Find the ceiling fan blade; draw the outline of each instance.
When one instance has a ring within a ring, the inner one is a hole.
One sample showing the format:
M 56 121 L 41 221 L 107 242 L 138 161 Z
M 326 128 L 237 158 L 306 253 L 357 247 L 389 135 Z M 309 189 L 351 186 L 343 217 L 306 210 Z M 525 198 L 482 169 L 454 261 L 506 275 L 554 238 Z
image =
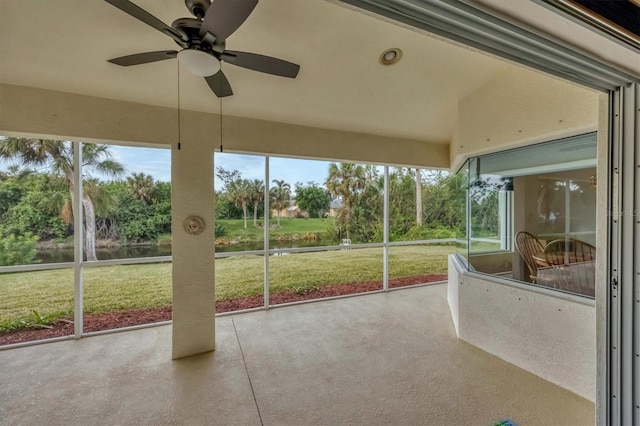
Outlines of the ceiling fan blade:
M 185 44 L 184 36 L 179 32 L 170 27 L 151 14 L 128 0 L 105 0 L 105 1 L 133 17 L 171 37 L 176 41 L 185 47 Z
M 156 51 L 150 52 L 136 54 L 115 58 L 108 60 L 108 62 L 118 65 L 125 66 L 129 66 L 142 64 L 154 62 L 175 58 L 178 52 L 176 51 Z
M 300 66 L 296 64 L 276 58 L 252 53 L 236 51 L 225 50 L 221 57 L 221 59 L 228 63 L 245 68 L 269 74 L 292 78 L 295 78 L 299 72 Z
M 225 97 L 233 95 L 233 93 L 229 82 L 221 69 L 215 74 L 211 76 L 205 77 L 205 79 L 211 89 L 217 97 Z
M 248 17 L 257 5 L 258 0 L 213 0 L 206 13 L 200 29 L 200 36 L 202 37 L 208 32 L 212 33 L 220 41 L 224 40 L 230 35 L 237 30 Z

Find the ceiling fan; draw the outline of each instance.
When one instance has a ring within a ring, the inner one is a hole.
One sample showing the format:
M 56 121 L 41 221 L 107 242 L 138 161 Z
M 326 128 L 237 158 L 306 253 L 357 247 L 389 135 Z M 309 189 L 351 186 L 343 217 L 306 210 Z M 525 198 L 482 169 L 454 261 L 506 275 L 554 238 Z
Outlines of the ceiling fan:
M 248 52 L 226 50 L 226 39 L 242 25 L 257 5 L 258 0 L 185 0 L 185 5 L 195 18 L 178 18 L 169 26 L 129 0 L 104 0 L 117 8 L 172 38 L 183 49 L 179 51 L 174 50 L 147 52 L 110 59 L 108 62 L 122 66 L 130 66 L 177 58 L 182 65 L 193 74 L 204 77 L 212 91 L 219 97 L 225 97 L 233 94 L 230 84 L 220 67 L 220 61 L 245 68 L 269 74 L 291 78 L 295 78 L 301 66 L 280 59 Z

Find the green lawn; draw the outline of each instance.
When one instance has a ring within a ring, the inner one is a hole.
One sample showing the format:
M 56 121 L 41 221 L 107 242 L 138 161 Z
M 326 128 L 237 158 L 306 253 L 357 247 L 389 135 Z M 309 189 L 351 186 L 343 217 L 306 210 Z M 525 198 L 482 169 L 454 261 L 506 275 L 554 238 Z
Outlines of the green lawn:
M 269 220 L 270 226 L 270 235 L 274 236 L 286 234 L 298 234 L 302 235 L 312 233 L 324 233 L 333 223 L 333 218 L 328 218 L 323 219 L 315 218 L 304 219 L 302 218 L 296 218 L 292 219 L 284 218 L 280 218 L 280 227 L 278 227 L 276 218 Z M 252 217 L 247 220 L 247 230 L 244 229 L 244 223 L 242 219 L 220 219 L 215 222 L 225 228 L 225 237 L 230 239 L 253 240 L 262 240 L 264 231 L 263 227 L 264 219 L 258 219 L 259 228 L 253 227 L 253 219 Z
M 488 242 L 484 242 L 472 241 L 470 245 L 470 253 L 477 253 L 490 252 L 499 251 L 502 243 L 498 240 L 494 243 Z
M 171 264 L 124 265 L 84 268 L 84 305 L 86 313 L 99 313 L 141 308 L 169 306 L 171 302 Z M 382 280 L 382 248 L 369 248 L 310 253 L 301 253 L 270 257 L 270 286 L 272 293 L 288 289 L 304 289 L 324 285 L 377 280 Z M 0 275 L 0 332 L 20 326 L 20 321 L 32 320 L 34 309 L 41 316 L 52 320 L 71 315 L 73 308 L 73 270 L 61 270 L 26 272 Z M 239 256 L 216 260 L 216 298 L 222 300 L 262 294 L 264 257 L 257 256 Z M 447 255 L 453 252 L 455 246 L 402 246 L 390 248 L 389 276 L 393 278 L 423 274 L 447 274 Z

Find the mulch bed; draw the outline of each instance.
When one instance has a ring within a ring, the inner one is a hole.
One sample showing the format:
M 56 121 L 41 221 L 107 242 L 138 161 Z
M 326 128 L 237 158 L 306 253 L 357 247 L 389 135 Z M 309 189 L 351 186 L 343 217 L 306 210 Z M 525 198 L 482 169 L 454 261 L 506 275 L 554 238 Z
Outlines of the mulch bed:
M 92 332 L 171 320 L 171 307 L 140 309 L 99 314 L 84 314 L 83 332 Z M 296 292 L 292 290 L 288 290 L 276 293 L 270 295 L 270 304 L 274 305 L 293 302 L 381 290 L 383 285 L 381 281 L 362 282 L 322 286 L 306 292 Z M 64 336 L 72 335 L 74 331 L 74 325 L 70 318 L 54 323 L 48 328 L 29 329 L 0 334 L 0 346 L 4 345 Z M 260 307 L 264 306 L 264 300 L 262 295 L 229 300 L 221 300 L 216 302 L 216 312 L 221 313 Z M 389 280 L 389 287 L 393 288 L 444 281 L 448 279 L 446 275 L 421 275 L 417 276 L 406 277 Z

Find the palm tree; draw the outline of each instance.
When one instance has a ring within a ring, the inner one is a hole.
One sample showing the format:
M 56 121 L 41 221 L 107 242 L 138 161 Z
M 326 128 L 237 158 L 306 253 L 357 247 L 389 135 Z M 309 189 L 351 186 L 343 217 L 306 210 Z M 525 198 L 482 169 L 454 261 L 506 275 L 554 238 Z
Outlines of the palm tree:
M 341 198 L 343 203 L 337 216 L 337 220 L 346 231 L 346 237 L 350 239 L 349 226 L 351 210 L 356 197 L 361 190 L 365 188 L 366 182 L 365 170 L 362 166 L 351 163 L 340 163 L 340 166 L 332 162 L 329 167 L 329 175 L 325 183 L 326 186 L 331 195 Z
M 24 175 L 24 170 L 20 170 L 20 166 L 13 164 L 15 165 L 10 165 L 7 169 L 6 177 L 20 177 L 21 174 Z
M 271 188 L 271 195 L 273 207 L 277 210 L 277 224 L 280 228 L 280 223 L 281 211 L 287 207 L 290 197 L 290 184 L 285 182 L 284 180 L 279 180 L 275 179 L 271 181 L 277 185 Z
M 260 180 L 256 179 L 250 182 L 250 190 L 251 194 L 250 198 L 253 203 L 253 209 L 254 213 L 253 217 L 254 227 L 257 227 L 257 212 L 259 203 L 264 200 L 264 183 Z
M 378 170 L 376 166 L 371 164 L 366 164 L 368 165 L 364 165 L 363 169 L 364 177 L 366 185 L 368 185 L 374 182 L 378 177 Z M 361 167 L 363 166 L 358 166 Z
M 21 138 L 6 138 L 0 141 L 0 158 L 5 160 L 16 161 L 22 166 L 31 167 L 47 167 L 54 173 L 64 174 L 73 205 L 75 190 L 74 182 L 75 174 L 73 156 L 73 143 L 66 141 L 62 141 Z M 123 173 L 124 169 L 121 164 L 111 159 L 111 154 L 107 145 L 99 144 L 82 144 L 82 166 L 83 170 L 93 169 L 101 174 L 115 177 Z M 91 195 L 92 191 L 86 190 L 83 193 L 82 203 L 84 212 L 84 229 L 85 254 L 88 261 L 97 260 L 95 249 L 95 208 Z
M 135 198 L 144 202 L 147 204 L 150 204 L 155 188 L 155 184 L 152 176 L 141 173 L 133 173 L 126 179 L 128 188 Z
M 236 206 L 241 206 L 243 211 L 244 229 L 247 230 L 247 204 L 251 197 L 251 184 L 250 180 L 238 178 L 228 183 L 226 187 L 228 195 L 232 201 Z

